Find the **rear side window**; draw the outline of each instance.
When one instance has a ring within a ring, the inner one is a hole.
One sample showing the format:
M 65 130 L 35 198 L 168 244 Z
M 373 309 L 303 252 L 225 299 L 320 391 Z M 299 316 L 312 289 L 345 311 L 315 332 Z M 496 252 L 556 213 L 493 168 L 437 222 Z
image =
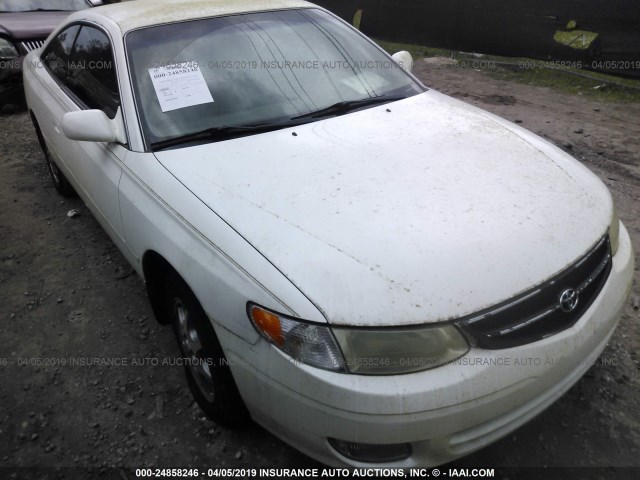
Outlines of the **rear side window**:
M 74 45 L 69 65 L 68 79 L 66 83 L 69 89 L 90 109 L 99 109 L 105 112 L 110 118 L 114 118 L 120 103 L 120 99 L 118 91 L 116 70 L 110 42 L 106 34 L 96 28 L 82 26 Z
M 53 75 L 64 84 L 66 85 L 71 61 L 72 48 L 78 32 L 80 29 L 80 25 L 75 25 L 68 28 L 59 34 L 56 39 L 52 41 L 43 54 L 42 59 L 44 63 L 50 70 Z

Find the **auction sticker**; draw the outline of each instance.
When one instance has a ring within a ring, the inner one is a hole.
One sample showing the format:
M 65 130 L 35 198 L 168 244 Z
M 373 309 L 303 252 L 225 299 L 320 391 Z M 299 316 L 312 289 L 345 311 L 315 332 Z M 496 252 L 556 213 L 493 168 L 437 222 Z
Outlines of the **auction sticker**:
M 198 64 L 194 62 L 183 62 L 164 66 L 149 69 L 149 73 L 151 77 L 153 84 L 162 112 L 167 112 L 192 106 L 209 103 L 213 103 L 214 101 Z

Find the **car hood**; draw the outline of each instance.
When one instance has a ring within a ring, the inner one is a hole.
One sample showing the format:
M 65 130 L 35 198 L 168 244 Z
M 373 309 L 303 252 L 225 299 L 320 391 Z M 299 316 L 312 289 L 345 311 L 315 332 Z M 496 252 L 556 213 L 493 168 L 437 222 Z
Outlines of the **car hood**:
M 432 90 L 402 101 L 290 129 L 205 145 L 156 153 L 161 164 L 267 258 L 284 275 L 314 303 L 330 324 L 359 326 L 408 325 L 447 320 L 469 314 L 521 293 L 554 275 L 588 250 L 607 230 L 613 208 L 608 190 L 591 172 L 563 152 L 525 130 L 488 113 Z
M 73 12 L 66 11 L 58 12 L 35 12 L 4 13 L 0 15 L 0 33 L 18 40 L 43 39 L 47 37 L 61 22 Z

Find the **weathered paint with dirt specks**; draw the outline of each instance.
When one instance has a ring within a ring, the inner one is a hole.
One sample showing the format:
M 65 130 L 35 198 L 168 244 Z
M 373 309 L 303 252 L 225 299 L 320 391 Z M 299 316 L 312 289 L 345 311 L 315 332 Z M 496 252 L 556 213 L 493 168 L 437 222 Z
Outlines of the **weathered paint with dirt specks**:
M 312 301 L 332 324 L 372 326 L 418 324 L 455 318 L 505 300 L 540 283 L 576 260 L 606 232 L 612 215 L 612 202 L 606 187 L 591 172 L 563 152 L 529 132 L 492 115 L 433 91 L 399 102 L 287 130 L 156 154 L 161 163 L 262 253 Z

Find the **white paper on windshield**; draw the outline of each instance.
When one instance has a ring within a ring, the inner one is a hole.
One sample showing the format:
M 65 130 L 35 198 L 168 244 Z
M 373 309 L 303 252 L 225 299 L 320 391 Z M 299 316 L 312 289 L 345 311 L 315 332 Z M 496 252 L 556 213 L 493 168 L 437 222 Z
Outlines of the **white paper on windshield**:
M 192 106 L 208 103 L 213 103 L 214 101 L 198 65 L 193 62 L 184 62 L 150 69 L 148 70 L 163 113 Z

